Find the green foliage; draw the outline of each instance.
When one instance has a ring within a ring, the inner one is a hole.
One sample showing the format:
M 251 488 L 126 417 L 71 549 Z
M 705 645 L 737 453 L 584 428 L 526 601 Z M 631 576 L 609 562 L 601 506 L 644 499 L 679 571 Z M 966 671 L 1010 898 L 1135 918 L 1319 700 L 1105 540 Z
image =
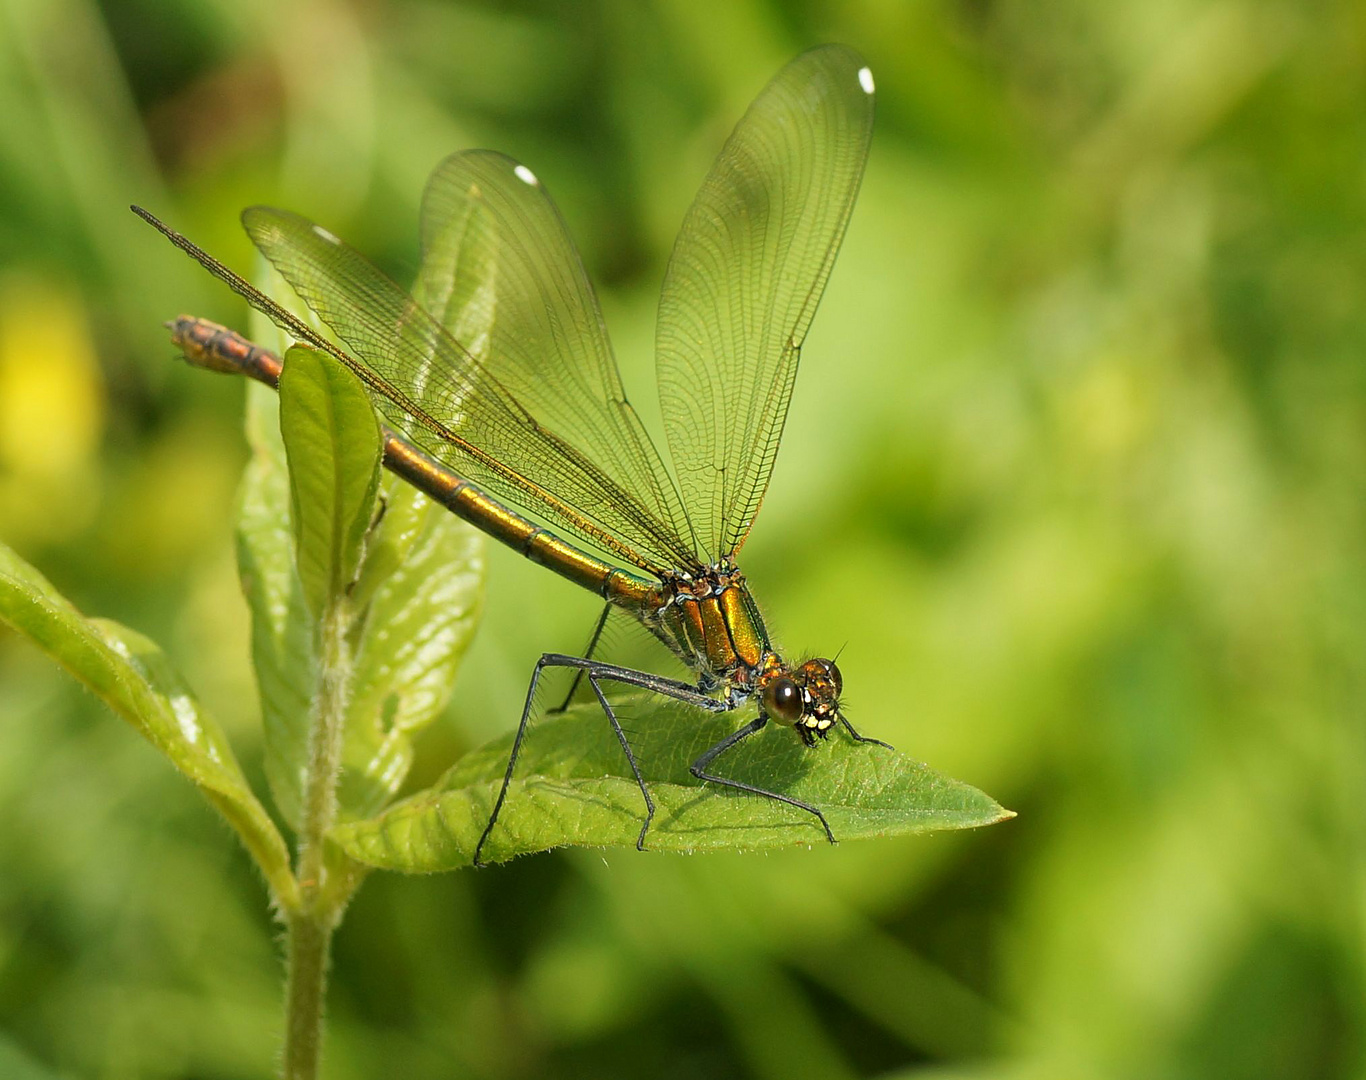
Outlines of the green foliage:
M 0 545 L 0 620 L 30 640 L 87 687 L 167 757 L 178 770 L 193 781 L 234 828 L 264 874 L 278 903 L 291 903 L 295 896 L 288 854 L 281 836 L 251 791 L 226 738 L 214 719 L 207 715 L 158 647 L 140 634 L 109 620 L 87 619 L 53 589 L 49 582 L 8 548 Z
M 349 702 L 339 799 L 343 817 L 363 817 L 376 811 L 399 790 L 412 764 L 412 738 L 437 717 L 448 702 L 456 670 L 477 624 L 482 604 L 483 541 L 480 533 L 386 473 L 378 489 L 383 510 L 365 542 L 364 560 L 352 592 L 366 613 L 357 640 L 355 685 Z M 249 390 L 247 431 L 252 450 L 238 510 L 238 557 L 243 589 L 252 613 L 253 662 L 261 698 L 267 745 L 266 767 L 276 805 L 288 822 L 297 823 L 301 779 L 307 752 L 307 719 L 314 666 L 315 622 L 305 602 L 294 562 L 286 459 L 278 428 L 277 396 L 255 384 Z M 358 488 L 369 465 L 363 457 L 356 462 Z
M 365 571 L 357 591 L 366 596 L 367 616 L 356 659 L 355 681 L 349 706 L 340 799 L 343 815 L 363 817 L 375 812 L 397 793 L 409 773 L 414 757 L 413 739 L 442 714 L 450 698 L 458 666 L 470 644 L 483 607 L 484 536 L 394 477 L 384 478 L 384 517 L 367 551 Z
M 0 1035 L 0 1074 L 8 1080 L 63 1080 L 63 1075 L 52 1070 L 28 1057 L 17 1044 Z

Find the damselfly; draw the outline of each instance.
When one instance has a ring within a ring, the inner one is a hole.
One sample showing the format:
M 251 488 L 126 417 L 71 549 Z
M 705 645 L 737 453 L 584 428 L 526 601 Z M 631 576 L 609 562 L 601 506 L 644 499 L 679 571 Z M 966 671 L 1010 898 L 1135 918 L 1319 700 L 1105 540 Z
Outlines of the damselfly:
M 625 394 L 594 294 L 558 211 L 533 172 L 503 155 L 485 151 L 457 152 L 440 165 L 425 188 L 421 219 L 424 265 L 440 261 L 419 303 L 331 232 L 294 213 L 262 207 L 245 210 L 242 223 L 256 246 L 342 345 L 336 344 L 143 209 L 133 209 L 295 339 L 332 356 L 363 380 L 385 420 L 385 465 L 466 520 L 545 567 L 601 596 L 608 603 L 583 656 L 546 652 L 535 666 L 499 794 L 473 855 L 476 864 L 503 807 L 545 668 L 568 668 L 587 681 L 624 751 L 647 810 L 636 844 L 642 850 L 654 813 L 654 800 L 603 684 L 633 686 L 715 713 L 756 701 L 757 716 L 702 753 L 690 767 L 694 777 L 794 805 L 814 816 L 832 843 L 835 837 L 818 806 L 711 771 L 716 758 L 773 722 L 790 727 L 810 747 L 840 724 L 852 739 L 867 743 L 841 712 L 842 674 L 830 658 L 788 664 L 775 648 L 735 559 L 755 520 L 776 457 L 803 343 L 847 225 L 862 177 L 871 135 L 874 87 L 870 69 L 848 48 L 827 45 L 798 56 L 767 85 L 732 132 L 688 212 L 667 266 L 658 313 L 656 355 L 660 402 L 674 473 L 669 470 Z M 275 383 L 280 359 L 216 325 L 184 317 L 173 324 L 176 339 L 191 361 Z M 594 659 L 603 628 L 614 607 L 634 617 L 696 674 L 690 683 Z M 479 340 L 462 340 L 456 311 L 485 304 Z

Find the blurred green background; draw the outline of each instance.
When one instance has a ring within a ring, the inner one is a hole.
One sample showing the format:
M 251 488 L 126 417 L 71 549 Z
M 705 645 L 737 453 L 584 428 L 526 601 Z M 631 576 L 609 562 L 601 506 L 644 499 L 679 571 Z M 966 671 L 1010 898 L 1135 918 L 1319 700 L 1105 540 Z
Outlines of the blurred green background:
M 253 266 L 236 211 L 266 201 L 309 213 L 405 278 L 415 268 L 417 199 L 428 171 L 452 149 L 489 145 L 527 161 L 556 196 L 586 257 L 635 398 L 651 400 L 653 305 L 676 224 L 729 126 L 778 66 L 810 44 L 839 39 L 865 52 L 878 79 L 879 119 L 864 191 L 805 355 L 783 452 L 744 566 L 788 650 L 838 650 L 855 723 L 1019 810 L 1018 820 L 978 833 L 743 857 L 568 851 L 478 873 L 368 880 L 337 938 L 326 1077 L 1366 1077 L 1366 737 L 1366 108 L 1366 5 L 1328 0 L 858 0 L 486 3 L 187 0 L 0 0 L 0 534 L 87 611 L 116 618 L 161 641 L 227 727 L 261 792 L 259 722 L 230 540 L 244 387 L 176 364 L 160 322 L 184 310 L 243 326 L 243 306 L 126 211 L 143 203 L 242 271 Z M 280 1034 L 280 962 L 263 890 L 227 830 L 159 755 L 25 644 L 0 635 L 0 1070 L 7 1076 L 250 1078 L 272 1073 Z M 597 610 L 593 599 L 500 549 L 492 550 L 486 621 L 446 719 L 423 736 L 418 782 L 513 723 L 532 662 L 542 650 L 579 648 Z

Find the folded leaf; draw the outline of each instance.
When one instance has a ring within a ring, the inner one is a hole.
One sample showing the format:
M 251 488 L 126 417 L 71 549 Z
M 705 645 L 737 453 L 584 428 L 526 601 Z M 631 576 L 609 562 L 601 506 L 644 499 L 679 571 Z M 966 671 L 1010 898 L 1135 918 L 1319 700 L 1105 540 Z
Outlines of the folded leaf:
M 295 536 L 297 565 L 305 599 L 316 618 L 332 598 L 343 594 L 359 576 L 366 534 L 373 522 L 382 453 L 378 419 L 360 382 L 348 369 L 313 349 L 297 345 L 289 349 L 280 380 L 280 424 L 289 466 L 291 519 Z

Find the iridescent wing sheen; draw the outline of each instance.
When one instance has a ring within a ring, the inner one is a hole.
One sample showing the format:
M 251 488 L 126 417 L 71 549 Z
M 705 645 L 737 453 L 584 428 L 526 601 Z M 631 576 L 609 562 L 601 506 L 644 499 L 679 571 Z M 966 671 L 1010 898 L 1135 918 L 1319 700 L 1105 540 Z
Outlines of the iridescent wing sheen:
M 258 206 L 242 214 L 248 235 L 306 303 L 351 351 L 345 360 L 374 392 L 380 413 L 424 449 L 492 494 L 617 559 L 652 571 L 693 568 L 693 544 L 673 482 L 624 394 L 591 286 L 555 207 L 532 173 L 501 154 L 468 151 L 448 158 L 433 175 L 424 198 L 422 221 L 424 257 L 417 298 L 408 295 L 355 250 L 304 217 Z M 456 340 L 463 325 L 474 335 L 467 344 Z
M 667 267 L 659 311 L 656 341 L 659 392 L 670 452 L 703 562 L 713 562 L 733 554 L 743 543 L 763 498 L 780 441 L 802 345 L 840 245 L 859 188 L 870 143 L 873 114 L 873 81 L 862 57 L 844 46 L 826 46 L 804 53 L 781 70 L 756 99 L 728 139 L 687 214 Z
M 670 531 L 672 566 L 687 568 L 692 547 L 689 523 L 668 470 L 626 396 L 593 289 L 557 208 L 531 171 L 502 154 L 485 150 L 453 153 L 435 170 L 424 193 L 421 220 L 423 260 L 420 278 L 433 303 L 447 304 L 450 295 L 457 310 L 472 308 L 462 295 L 469 282 L 488 281 L 472 309 L 481 310 L 485 298 L 497 308 L 482 361 L 498 380 L 554 430 L 573 433 L 596 461 L 620 468 L 624 485 L 637 494 Z M 476 253 L 470 273 L 462 274 L 468 251 Z

